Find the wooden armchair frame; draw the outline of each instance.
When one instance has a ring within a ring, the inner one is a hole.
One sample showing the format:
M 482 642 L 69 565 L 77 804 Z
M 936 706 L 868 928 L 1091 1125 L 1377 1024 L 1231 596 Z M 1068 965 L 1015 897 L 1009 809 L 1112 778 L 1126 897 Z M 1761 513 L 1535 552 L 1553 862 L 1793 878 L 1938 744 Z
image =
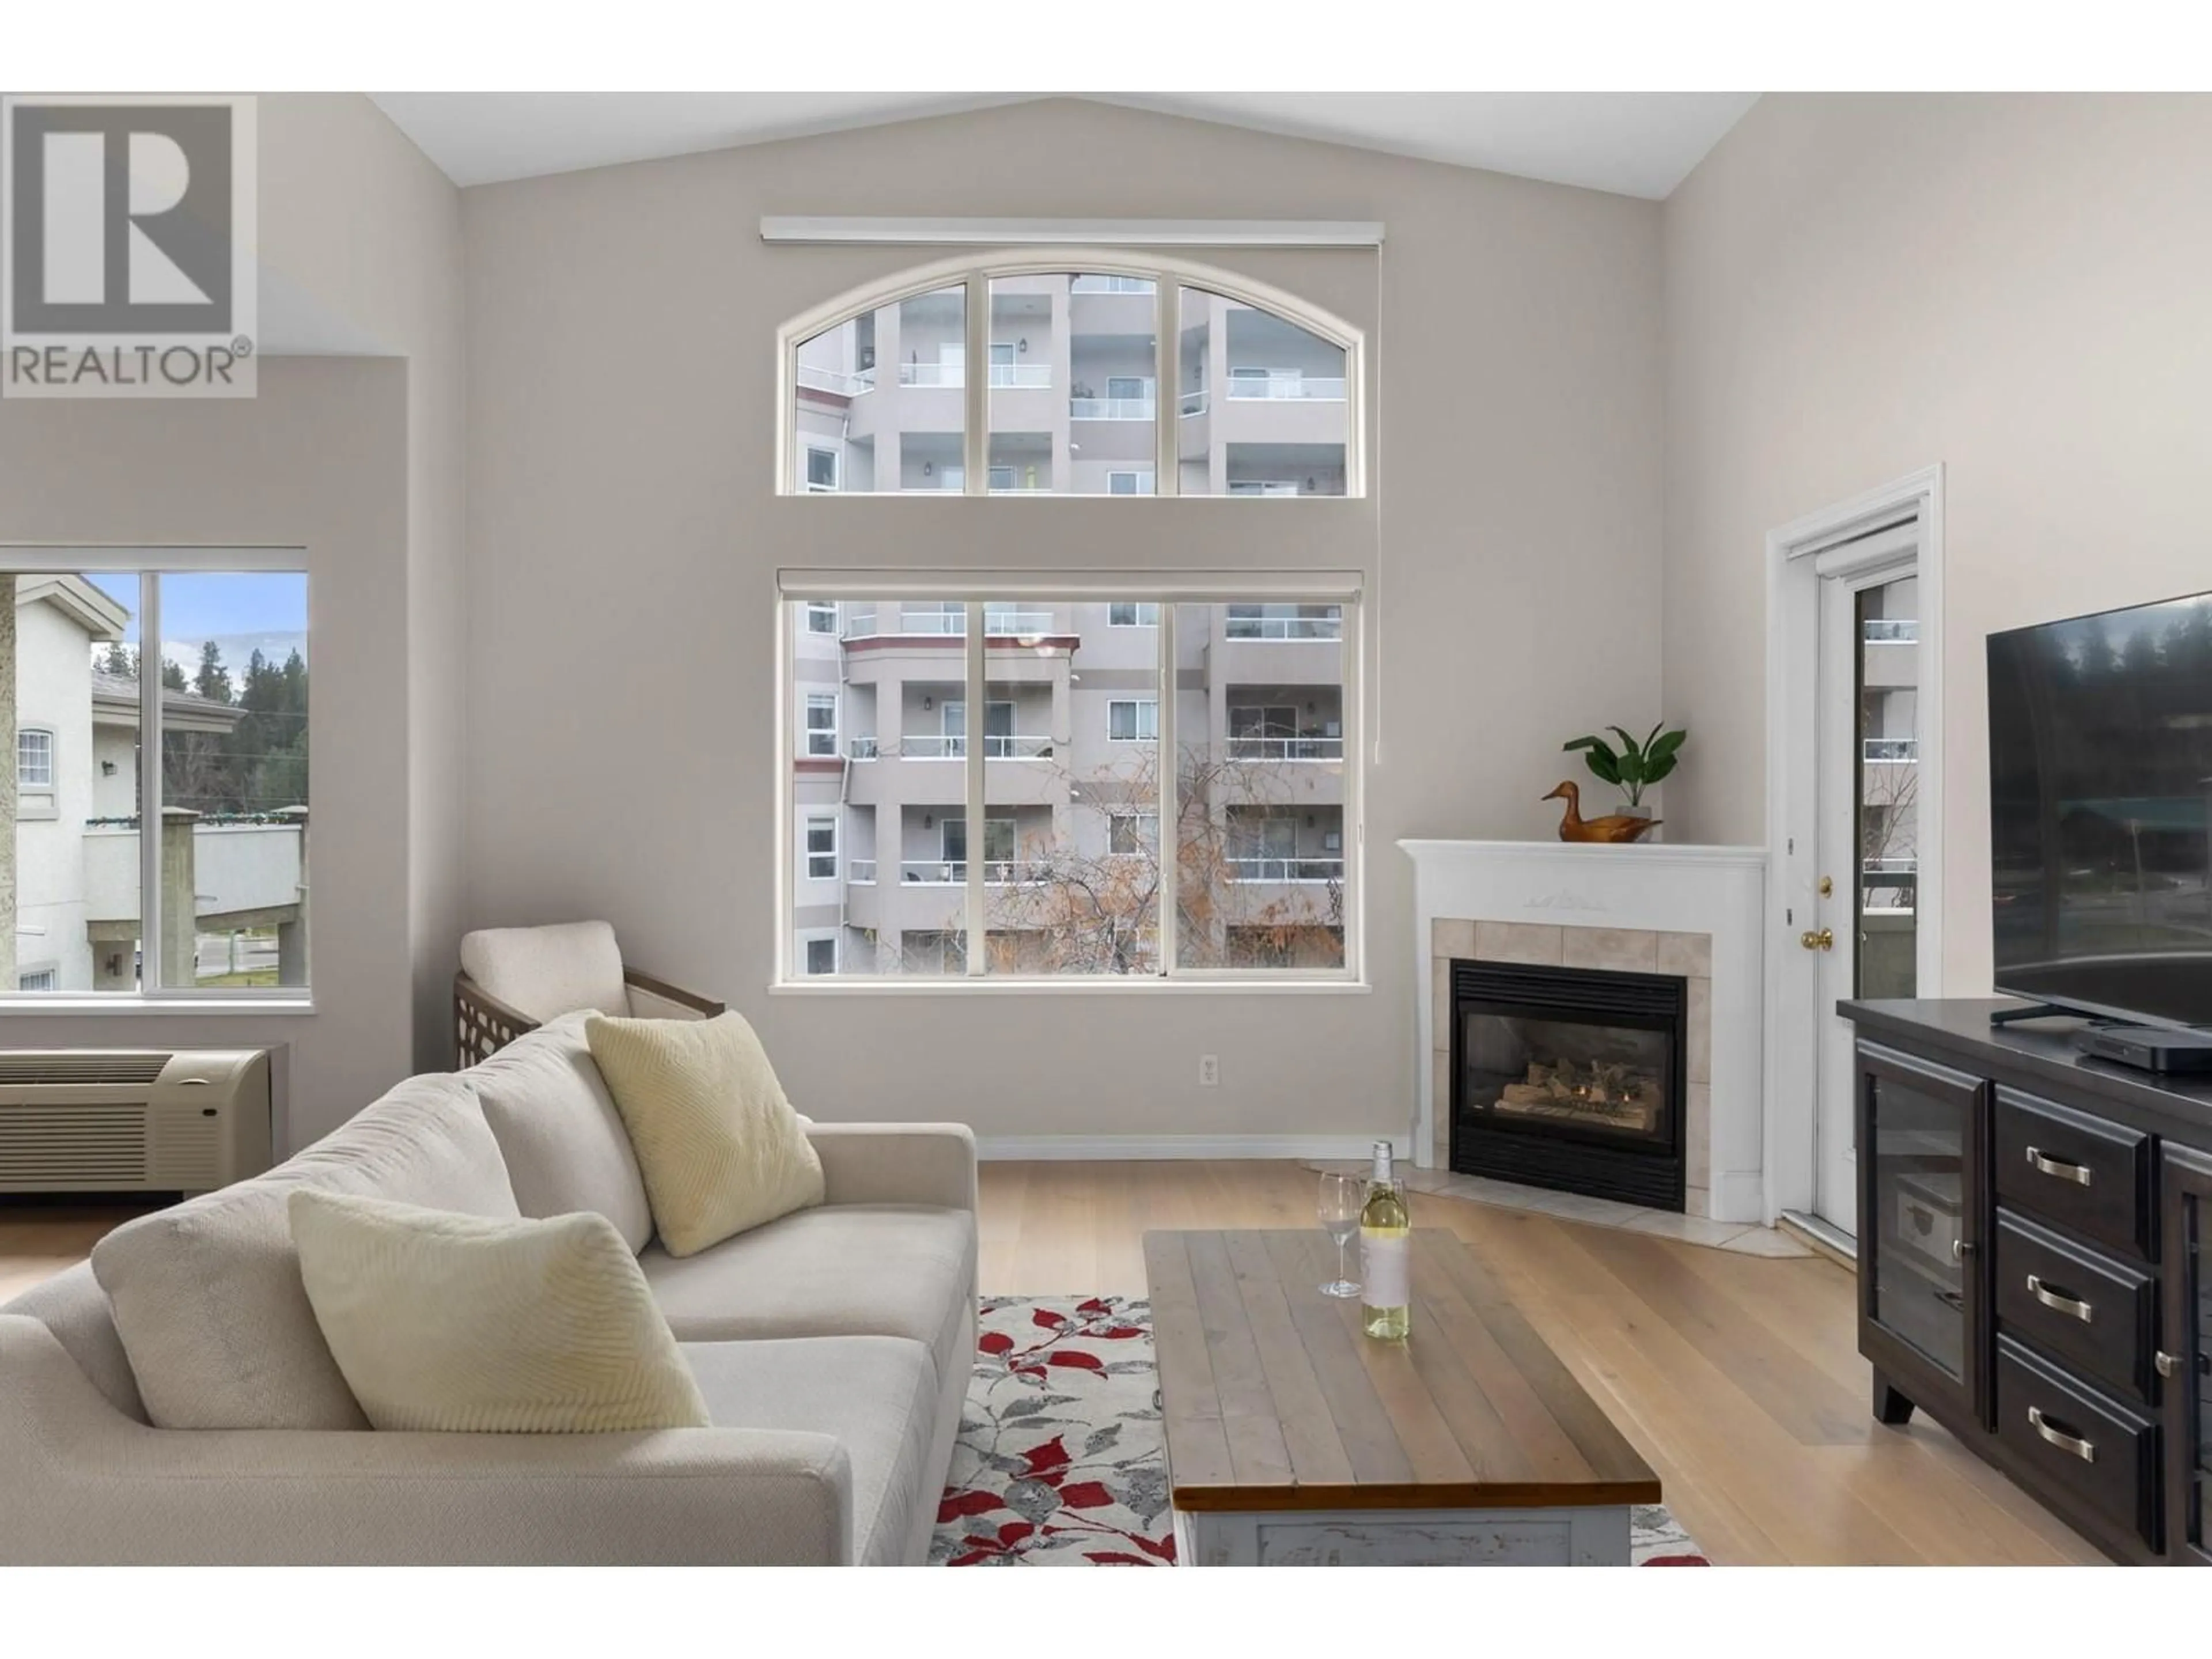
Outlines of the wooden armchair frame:
M 454 1012 L 457 1069 L 467 1069 L 541 1024 L 485 992 L 465 973 L 457 973 L 454 981 Z M 634 1011 L 646 1017 L 710 1018 L 727 1012 L 726 1004 L 680 988 L 627 967 L 623 977 L 635 1002 L 641 999 L 662 1006 Z

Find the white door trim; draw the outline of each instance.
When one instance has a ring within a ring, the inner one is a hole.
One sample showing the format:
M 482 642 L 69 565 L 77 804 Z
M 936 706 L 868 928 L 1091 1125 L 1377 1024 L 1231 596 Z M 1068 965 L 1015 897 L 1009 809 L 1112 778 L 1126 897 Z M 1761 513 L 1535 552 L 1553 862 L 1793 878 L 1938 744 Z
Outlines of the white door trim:
M 1814 1128 L 1819 1037 L 1815 957 L 1796 942 L 1814 912 L 1817 792 L 1814 747 L 1801 739 L 1816 720 L 1820 580 L 1897 560 L 1895 538 L 1865 533 L 1910 514 L 1919 522 L 1913 563 L 1919 584 L 1917 838 L 1921 850 L 1917 880 L 1917 971 L 1922 996 L 1942 994 L 1944 562 L 1943 467 L 1939 463 L 1770 531 L 1766 539 L 1767 915 L 1773 931 L 1765 999 L 1764 1119 L 1765 1206 L 1769 1223 L 1784 1210 L 1812 1210 L 1815 1193 Z

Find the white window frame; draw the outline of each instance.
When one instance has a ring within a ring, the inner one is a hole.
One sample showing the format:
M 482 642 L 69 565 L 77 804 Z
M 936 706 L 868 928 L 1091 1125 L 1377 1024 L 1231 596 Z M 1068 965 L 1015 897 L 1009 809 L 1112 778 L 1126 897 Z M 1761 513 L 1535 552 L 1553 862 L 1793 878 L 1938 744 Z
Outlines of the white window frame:
M 1346 420 L 1343 493 L 1331 500 L 1368 495 L 1368 422 L 1364 413 L 1365 331 L 1293 294 L 1231 270 L 1170 252 L 1129 247 L 1023 246 L 1010 249 L 972 248 L 834 297 L 788 320 L 779 330 L 776 489 L 781 494 L 834 493 L 804 489 L 797 450 L 808 435 L 798 429 L 799 348 L 826 331 L 923 294 L 961 289 L 967 319 L 964 349 L 942 342 L 936 372 L 957 364 L 960 378 L 935 380 L 930 384 L 965 388 L 962 493 L 987 495 L 991 351 L 990 283 L 999 278 L 1036 276 L 1128 277 L 1153 283 L 1155 361 L 1152 375 L 1139 377 L 1157 410 L 1158 388 L 1179 385 L 1182 295 L 1185 287 L 1261 310 L 1345 353 Z M 1155 419 L 1155 495 L 1174 497 L 1182 494 L 1178 441 L 1174 422 Z
M 1265 604 L 1335 605 L 1343 617 L 1340 664 L 1344 761 L 1341 775 L 1345 907 L 1341 967 L 1285 969 L 1182 966 L 1177 963 L 1175 929 L 1164 930 L 1157 970 L 1139 975 L 1044 975 L 989 971 L 988 951 L 973 951 L 964 973 L 952 975 L 841 975 L 833 982 L 805 975 L 793 922 L 798 896 L 793 884 L 803 871 L 805 808 L 793 789 L 798 727 L 787 710 L 805 684 L 792 678 L 801 608 L 787 600 L 828 594 L 846 604 L 883 605 L 887 578 L 882 570 L 815 568 L 779 571 L 776 616 L 776 731 L 781 735 L 778 882 L 775 973 L 768 988 L 772 994 L 943 994 L 950 991 L 1106 995 L 1265 991 L 1287 994 L 1367 992 L 1365 927 L 1368 884 L 1364 856 L 1364 580 L 1356 570 L 1246 572 L 1188 577 L 1095 570 L 1037 572 L 1000 568 L 902 573 L 890 580 L 904 604 L 935 601 L 964 606 L 965 706 L 986 702 L 990 669 L 982 619 L 988 606 L 1061 607 L 1140 603 L 1159 606 L 1154 663 L 1163 687 L 1177 657 L 1177 606 Z M 964 908 L 952 927 L 973 940 L 988 933 L 985 859 L 968 860 Z M 984 744 L 970 744 L 963 763 L 964 788 L 956 811 L 967 822 L 987 821 Z M 1157 740 L 1171 750 L 1176 744 L 1174 702 L 1153 697 L 1116 697 L 1109 702 L 1155 702 Z M 1157 834 L 1179 820 L 1174 768 L 1161 773 Z
M 1107 706 L 1107 738 L 1112 744 L 1129 743 L 1137 744 L 1158 741 L 1159 698 L 1156 697 L 1109 698 Z M 1115 729 L 1116 710 L 1124 705 L 1134 708 L 1132 735 L 1125 737 L 1116 735 Z M 1145 710 L 1148 708 L 1152 710 L 1151 732 L 1147 733 Z
M 802 972 L 810 979 L 834 975 L 841 970 L 842 953 L 838 934 L 835 933 L 811 932 L 800 935 L 800 965 Z M 813 947 L 822 945 L 829 945 L 830 961 L 827 969 L 816 969 L 811 964 Z
M 826 635 L 833 636 L 836 634 L 838 616 L 837 606 L 836 601 L 806 601 L 807 632 L 811 635 Z M 826 618 L 827 627 L 817 626 L 817 623 Z
M 842 457 L 839 449 L 811 443 L 805 446 L 806 469 L 805 473 L 805 494 L 842 493 Z M 830 459 L 830 481 L 825 484 L 814 482 L 812 461 L 816 456 L 824 456 Z
M 1123 601 L 1109 604 L 1109 628 L 1121 629 L 1150 629 L 1158 628 L 1160 607 L 1157 602 L 1141 601 Z M 1131 613 L 1132 619 L 1125 622 L 1116 614 L 1124 611 Z
M 838 814 L 832 812 L 828 814 L 808 811 L 804 819 L 802 855 L 806 860 L 806 878 L 811 881 L 833 881 L 837 879 L 841 835 Z M 830 834 L 827 851 L 817 850 L 812 843 L 816 829 L 826 825 Z M 825 860 L 829 866 L 826 874 L 818 869 L 817 864 Z
M 1113 468 L 1106 472 L 1107 494 L 1147 495 L 1152 494 L 1156 482 L 1156 473 L 1152 468 Z M 1135 488 L 1127 491 L 1115 491 L 1113 487 L 1114 480 L 1126 477 L 1134 481 Z
M 805 706 L 806 755 L 808 758 L 834 758 L 837 756 L 842 714 L 840 693 L 834 691 L 810 691 L 805 694 Z M 827 727 L 817 726 L 811 717 L 826 706 L 830 718 Z M 826 739 L 826 746 L 817 740 Z
M 58 967 L 46 966 L 39 968 L 18 970 L 16 991 L 22 994 L 51 994 L 56 988 Z M 32 983 L 41 980 L 44 983 Z
M 36 726 L 18 726 L 17 736 L 17 779 L 19 792 L 49 793 L 55 789 L 56 736 L 51 728 Z M 25 775 L 23 749 L 25 739 L 44 738 L 44 776 L 34 779 Z
M 1107 857 L 1134 857 L 1158 846 L 1158 813 L 1157 809 L 1136 807 L 1111 807 L 1107 810 L 1108 830 Z M 1129 848 L 1117 847 L 1115 843 L 1124 824 L 1135 826 L 1129 833 L 1138 844 Z

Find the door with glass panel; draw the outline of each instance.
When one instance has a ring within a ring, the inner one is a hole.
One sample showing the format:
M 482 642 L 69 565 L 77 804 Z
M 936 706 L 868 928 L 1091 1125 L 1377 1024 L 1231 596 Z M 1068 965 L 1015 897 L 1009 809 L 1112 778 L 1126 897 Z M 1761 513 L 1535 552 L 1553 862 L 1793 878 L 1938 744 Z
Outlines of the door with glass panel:
M 1821 580 L 1817 746 L 1818 887 L 1814 917 L 1797 943 L 1819 953 L 1816 1018 L 1820 1047 L 1814 1125 L 1814 1210 L 1819 1218 L 1849 1234 L 1856 1225 L 1854 1028 L 1834 1012 L 1843 999 L 1908 999 L 1917 994 L 1917 890 L 1920 854 L 1917 830 L 1921 702 L 1917 690 L 1917 579 L 1909 549 L 1904 563 Z

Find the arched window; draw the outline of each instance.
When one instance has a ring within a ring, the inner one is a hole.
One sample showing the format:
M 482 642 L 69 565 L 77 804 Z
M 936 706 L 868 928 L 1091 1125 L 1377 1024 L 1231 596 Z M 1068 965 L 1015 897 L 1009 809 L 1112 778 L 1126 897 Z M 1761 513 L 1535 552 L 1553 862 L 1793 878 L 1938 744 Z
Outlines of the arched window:
M 1093 250 L 1052 250 L 927 266 L 822 306 L 781 329 L 780 494 L 1227 496 L 1260 499 L 1364 495 L 1361 334 L 1349 325 L 1277 289 L 1194 262 Z

